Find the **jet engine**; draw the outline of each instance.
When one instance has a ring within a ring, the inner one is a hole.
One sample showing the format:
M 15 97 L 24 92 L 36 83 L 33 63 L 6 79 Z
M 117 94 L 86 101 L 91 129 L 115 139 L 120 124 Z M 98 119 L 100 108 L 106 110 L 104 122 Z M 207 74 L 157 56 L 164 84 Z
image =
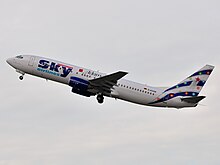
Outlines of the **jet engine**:
M 72 88 L 72 92 L 74 93 L 88 97 L 91 97 L 89 96 L 94 95 L 93 93 L 89 92 L 88 93 L 89 82 L 83 79 L 76 77 L 71 77 L 69 83 L 69 84 Z

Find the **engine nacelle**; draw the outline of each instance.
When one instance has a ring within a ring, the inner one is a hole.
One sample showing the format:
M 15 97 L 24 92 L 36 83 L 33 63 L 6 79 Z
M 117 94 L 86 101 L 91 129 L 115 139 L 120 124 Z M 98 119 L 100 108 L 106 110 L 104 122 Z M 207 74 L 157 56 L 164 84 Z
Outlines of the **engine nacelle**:
M 91 97 L 89 96 L 94 95 L 93 93 L 86 91 L 88 90 L 89 82 L 83 79 L 76 77 L 71 77 L 69 83 L 69 84 L 72 88 L 72 92 L 75 93 L 88 97 Z

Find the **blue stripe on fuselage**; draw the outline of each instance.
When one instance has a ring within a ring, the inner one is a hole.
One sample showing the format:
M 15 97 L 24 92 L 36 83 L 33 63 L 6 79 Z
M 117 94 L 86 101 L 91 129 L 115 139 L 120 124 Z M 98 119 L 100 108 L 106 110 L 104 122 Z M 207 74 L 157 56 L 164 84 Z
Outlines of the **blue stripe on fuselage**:
M 77 77 L 75 77 L 74 76 L 70 78 L 70 81 L 75 81 L 88 85 L 90 83 L 88 81 Z
M 185 82 L 172 87 L 168 89 L 163 92 L 164 93 L 171 90 L 182 87 L 189 86 L 190 86 L 193 81 L 187 81 L 189 82 Z
M 199 93 L 195 92 L 181 92 L 177 93 L 170 93 L 158 100 L 150 103 L 148 104 L 154 104 L 164 102 L 172 99 L 179 96 L 198 96 Z

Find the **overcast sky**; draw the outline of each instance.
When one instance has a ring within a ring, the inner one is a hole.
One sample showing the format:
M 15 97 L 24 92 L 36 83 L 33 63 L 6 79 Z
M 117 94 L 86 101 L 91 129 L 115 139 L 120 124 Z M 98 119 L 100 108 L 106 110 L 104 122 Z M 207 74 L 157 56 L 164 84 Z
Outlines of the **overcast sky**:
M 219 108 L 220 52 L 220 0 L 186 0 L 182 1 L 172 0 L 113 0 L 109 1 L 101 0 L 61 1 L 37 0 L 0 0 L 0 56 L 1 66 L 0 73 L 1 77 L 0 98 L 0 165 L 70 165 L 74 164 L 83 165 L 132 165 L 136 164 L 141 165 L 186 165 L 190 164 L 195 165 L 220 165 L 220 112 Z M 71 93 L 71 88 L 67 86 L 27 75 L 22 82 L 18 80 L 19 75 L 4 61 L 8 58 L 19 54 L 32 54 L 56 59 L 61 61 L 109 73 L 121 70 L 130 72 L 125 78 L 154 86 L 171 86 L 179 82 L 206 64 L 212 64 L 216 67 L 201 94 L 208 96 L 198 107 L 181 110 L 146 107 L 114 99 L 106 98 L 104 105 L 99 105 L 94 97 L 88 98 Z

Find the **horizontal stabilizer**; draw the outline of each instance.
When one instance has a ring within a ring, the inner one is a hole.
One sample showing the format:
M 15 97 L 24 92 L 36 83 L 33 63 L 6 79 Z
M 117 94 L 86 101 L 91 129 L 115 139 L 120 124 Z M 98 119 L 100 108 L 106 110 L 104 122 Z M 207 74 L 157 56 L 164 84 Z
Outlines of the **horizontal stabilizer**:
M 205 96 L 197 96 L 195 97 L 181 98 L 182 101 L 189 103 L 197 103 L 201 101 L 201 100 L 205 98 Z

